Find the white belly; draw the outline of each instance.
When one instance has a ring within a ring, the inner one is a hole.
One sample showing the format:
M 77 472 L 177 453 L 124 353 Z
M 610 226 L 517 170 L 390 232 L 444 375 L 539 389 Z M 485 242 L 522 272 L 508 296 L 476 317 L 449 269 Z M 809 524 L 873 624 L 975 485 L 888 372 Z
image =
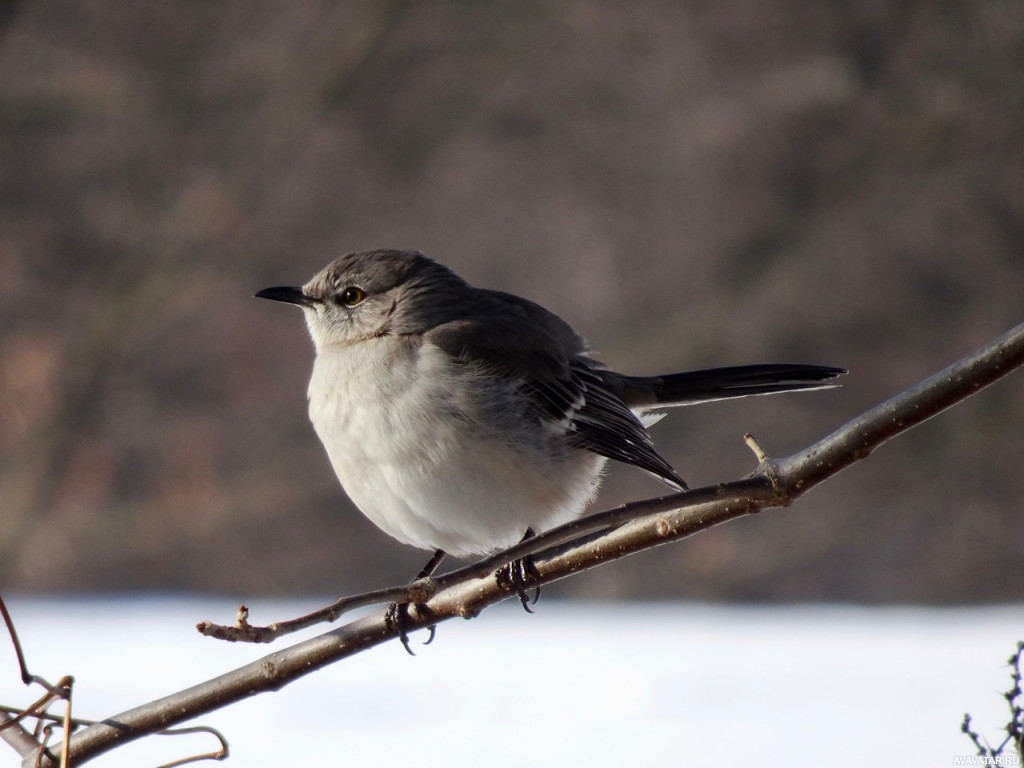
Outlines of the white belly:
M 537 533 L 577 517 L 596 493 L 604 459 L 590 452 L 553 445 L 551 453 L 539 454 L 535 449 L 516 449 L 521 440 L 479 419 L 484 411 L 471 400 L 453 398 L 453 376 L 468 374 L 462 369 L 447 367 L 445 357 L 431 345 L 398 349 L 392 341 L 362 341 L 358 346 L 320 350 L 309 389 L 311 420 L 349 497 L 369 519 L 388 534 L 405 543 L 425 549 L 441 549 L 455 556 L 478 555 L 510 546 L 522 538 L 529 527 Z M 390 374 L 380 376 L 385 365 Z M 382 390 L 382 380 L 391 386 Z

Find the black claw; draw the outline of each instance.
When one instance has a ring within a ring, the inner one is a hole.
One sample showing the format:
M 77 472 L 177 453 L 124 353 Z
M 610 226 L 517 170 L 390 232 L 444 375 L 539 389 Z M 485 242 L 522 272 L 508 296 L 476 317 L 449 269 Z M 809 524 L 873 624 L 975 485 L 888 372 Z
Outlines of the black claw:
M 536 602 L 531 603 L 528 593 L 524 590 L 517 590 L 517 595 L 521 604 L 525 612 L 533 614 L 534 612 L 530 606 Z
M 397 630 L 401 643 L 408 654 L 412 656 L 417 655 L 411 649 L 408 630 L 410 622 L 409 611 L 409 603 L 391 603 L 386 610 L 385 617 L 386 626 L 390 630 Z M 436 637 L 436 625 L 429 625 L 429 636 L 423 645 L 430 645 Z M 426 611 L 426 606 L 417 606 L 419 610 Z
M 412 656 L 416 655 L 412 650 L 410 646 L 408 631 L 408 603 L 391 603 L 386 610 L 385 617 L 385 622 L 388 629 L 393 630 L 397 629 L 400 641 L 408 654 Z
M 539 575 L 535 567 L 531 555 L 511 562 L 497 571 L 495 577 L 500 587 L 514 589 L 524 610 L 528 613 L 534 613 L 530 606 L 536 604 L 540 596 L 541 587 L 536 585 L 532 601 L 528 593 L 530 582 Z

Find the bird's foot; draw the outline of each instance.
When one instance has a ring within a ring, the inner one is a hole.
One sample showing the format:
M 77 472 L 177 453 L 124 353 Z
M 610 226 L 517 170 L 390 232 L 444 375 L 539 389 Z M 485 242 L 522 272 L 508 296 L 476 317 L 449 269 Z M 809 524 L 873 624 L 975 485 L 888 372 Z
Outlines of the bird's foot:
M 536 584 L 532 600 L 528 593 L 529 588 L 534 585 L 535 579 L 539 576 L 532 557 L 528 556 L 513 561 L 495 571 L 495 576 L 498 586 L 504 589 L 513 589 L 516 593 L 524 610 L 528 613 L 533 613 L 531 606 L 537 604 L 542 589 Z
M 425 603 L 436 593 L 437 587 L 432 575 L 446 555 L 443 550 L 437 549 L 409 586 L 408 601 L 391 603 L 386 610 L 385 621 L 389 631 L 397 630 L 403 646 L 409 654 L 415 656 L 409 644 L 408 630 L 410 623 L 409 609 L 411 604 L 415 606 L 417 613 L 429 617 L 431 612 Z M 430 636 L 423 644 L 428 645 L 435 639 L 436 625 L 432 624 L 428 626 Z
M 389 605 L 385 613 L 385 623 L 389 631 L 397 631 L 401 642 L 407 653 L 412 656 L 416 655 L 411 648 L 409 638 L 409 630 L 411 619 L 409 614 L 411 603 L 402 603 L 394 602 Z M 429 645 L 434 639 L 436 631 L 436 625 L 428 625 L 429 637 L 422 645 Z M 417 612 L 425 615 L 430 612 L 425 604 L 418 604 L 414 606 Z

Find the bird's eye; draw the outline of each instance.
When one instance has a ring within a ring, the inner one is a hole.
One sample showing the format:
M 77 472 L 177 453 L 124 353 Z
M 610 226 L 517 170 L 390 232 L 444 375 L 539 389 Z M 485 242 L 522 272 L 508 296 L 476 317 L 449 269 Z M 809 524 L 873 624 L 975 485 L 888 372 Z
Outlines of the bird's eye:
M 340 299 L 345 306 L 354 307 L 363 301 L 367 297 L 364 290 L 356 286 L 349 286 L 342 291 L 340 295 Z

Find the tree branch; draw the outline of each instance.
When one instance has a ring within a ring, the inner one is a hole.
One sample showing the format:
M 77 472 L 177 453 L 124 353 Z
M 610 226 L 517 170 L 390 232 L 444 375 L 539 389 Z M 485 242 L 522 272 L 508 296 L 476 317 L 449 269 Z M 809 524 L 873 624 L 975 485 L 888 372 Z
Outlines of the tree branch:
M 471 618 L 490 605 L 512 596 L 515 590 L 491 577 L 496 567 L 531 553 L 535 555 L 536 572 L 531 583 L 546 584 L 629 554 L 683 538 L 739 516 L 789 504 L 815 486 L 868 455 L 878 446 L 968 397 L 1024 364 L 1024 323 L 955 364 L 850 421 L 806 450 L 776 461 L 760 453 L 758 468 L 749 478 L 625 505 L 570 523 L 491 557 L 433 580 L 429 586 L 433 594 L 423 609 L 411 608 L 409 629 L 432 625 L 457 616 Z M 278 689 L 315 670 L 395 637 L 398 631 L 387 624 L 382 610 L 280 651 L 201 684 L 128 711 L 87 728 L 71 737 L 71 757 L 76 765 L 132 739 L 161 730 L 252 695 Z M 56 764 L 48 755 L 39 765 L 50 768 Z
M 0 738 L 4 741 L 26 760 L 36 755 L 41 750 L 41 745 L 35 739 L 20 723 L 15 721 L 15 716 L 5 711 L 0 711 Z

